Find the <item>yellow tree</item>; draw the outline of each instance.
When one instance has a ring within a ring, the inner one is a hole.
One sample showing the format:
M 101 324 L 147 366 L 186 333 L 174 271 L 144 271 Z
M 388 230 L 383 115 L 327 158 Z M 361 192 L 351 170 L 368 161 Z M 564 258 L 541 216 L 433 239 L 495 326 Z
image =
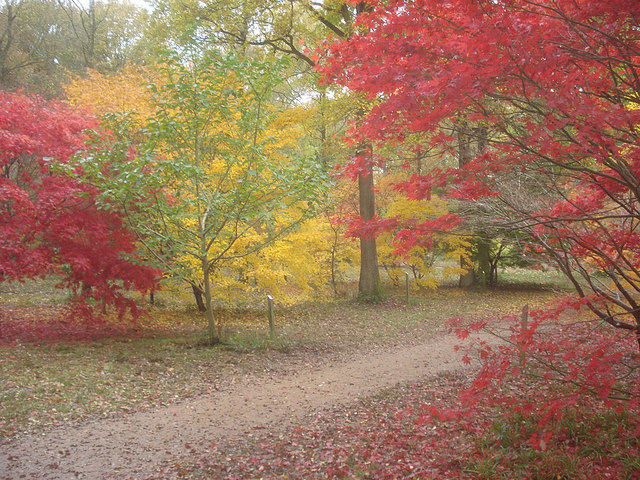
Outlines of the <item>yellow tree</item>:
M 277 115 L 269 102 L 273 87 L 278 81 L 278 62 L 263 63 L 240 60 L 231 55 L 224 56 L 213 51 L 184 51 L 179 58 L 171 57 L 160 68 L 162 82 L 153 88 L 156 113 L 147 126 L 149 138 L 131 165 L 120 177 L 124 184 L 134 179 L 138 194 L 153 195 L 153 203 L 141 211 L 135 223 L 149 250 L 159 259 L 165 261 L 165 269 L 191 285 L 201 308 L 206 311 L 210 343 L 219 341 L 219 324 L 214 316 L 212 305 L 212 280 L 222 277 L 232 261 L 254 254 L 295 229 L 298 224 L 311 215 L 324 186 L 323 171 L 312 158 L 299 158 L 286 152 L 281 139 L 272 134 Z
M 393 233 L 387 232 L 379 237 L 379 250 L 381 262 L 392 281 L 397 284 L 405 271 L 409 270 L 418 286 L 426 288 L 436 288 L 441 280 L 460 275 L 465 270 L 456 263 L 461 258 L 469 259 L 471 243 L 468 238 L 455 233 L 441 232 L 434 232 L 426 244 L 419 243 L 400 253 L 393 243 Z M 406 195 L 394 190 L 394 185 L 408 178 L 405 174 L 389 174 L 380 180 L 380 194 L 381 206 L 387 218 L 398 219 L 401 225 L 409 221 L 421 222 L 443 216 L 450 212 L 449 202 L 434 195 L 429 201 L 408 199 Z M 436 260 L 449 260 L 437 267 Z
M 335 283 L 338 269 L 353 260 L 353 242 L 339 235 L 344 230 L 330 214 L 324 213 L 316 218 L 304 220 L 300 216 L 300 211 L 305 209 L 303 204 L 292 204 L 273 218 L 275 229 L 299 223 L 299 227 L 283 234 L 257 251 L 246 256 L 246 251 L 257 241 L 265 238 L 265 232 L 242 235 L 229 249 L 223 267 L 211 270 L 212 297 L 221 302 L 235 301 L 239 295 L 260 291 L 274 293 L 282 303 L 290 303 L 323 291 L 326 286 Z M 164 102 L 160 93 L 155 98 L 149 86 L 152 81 L 159 90 L 176 71 L 165 68 L 162 72 L 148 68 L 130 66 L 117 74 L 105 75 L 92 70 L 87 76 L 74 78 L 66 87 L 67 96 L 74 105 L 91 109 L 94 113 L 106 117 L 116 114 L 125 114 L 134 124 L 127 126 L 137 130 L 148 125 Z M 314 129 L 316 109 L 306 105 L 279 110 L 265 103 L 262 114 L 269 119 L 264 125 L 264 131 L 258 132 L 258 141 L 263 142 L 264 154 L 274 161 L 289 164 L 292 153 L 301 151 L 308 156 L 317 155 L 309 142 L 309 131 Z M 156 246 L 156 250 L 162 250 L 161 265 L 170 272 L 180 271 L 179 278 L 195 279 L 200 268 L 199 261 L 187 252 L 180 252 L 170 262 L 167 254 L 170 248 Z M 242 110 L 247 108 L 246 101 L 233 97 L 227 106 L 235 112 L 233 121 L 222 120 L 211 127 L 210 132 L 226 130 L 232 136 L 237 133 Z M 206 311 L 203 282 L 190 280 L 190 284 L 199 308 Z M 221 175 L 214 162 L 202 168 L 207 176 Z M 235 76 L 216 79 L 227 87 L 241 80 Z M 129 134 L 141 141 L 139 133 L 128 128 Z M 143 241 L 148 244 L 150 239 L 143 237 Z M 240 82 L 232 88 L 240 87 Z
M 334 180 L 331 189 L 324 199 L 321 213 L 300 223 L 299 227 L 251 255 L 236 258 L 233 262 L 227 264 L 224 270 L 216 272 L 215 283 L 223 288 L 216 289 L 216 297 L 224 301 L 246 292 L 268 292 L 277 296 L 280 303 L 288 304 L 329 293 L 331 288 L 337 295 L 338 285 L 346 270 L 351 270 L 358 264 L 358 249 L 355 240 L 344 237 L 346 227 L 341 220 L 348 208 L 350 213 L 357 211 L 357 194 L 351 182 Z M 277 115 L 265 131 L 265 135 L 275 140 L 268 148 L 268 154 L 278 161 L 288 162 L 288 156 L 294 151 L 304 151 L 306 155 L 316 155 L 320 164 L 326 167 L 322 154 L 308 148 L 309 132 L 313 130 L 317 109 L 309 106 L 290 108 Z M 276 225 L 285 225 L 299 221 L 299 205 L 293 205 L 274 218 Z M 235 249 L 242 250 L 246 238 L 236 243 Z M 348 198 L 353 199 L 350 207 Z
M 264 249 L 252 255 L 238 259 L 235 263 L 237 272 L 243 272 L 232 283 L 228 277 L 219 280 L 232 288 L 245 290 L 250 287 L 277 295 L 280 302 L 288 304 L 324 295 L 341 293 L 340 286 L 346 278 L 346 274 L 357 266 L 359 258 L 359 249 L 355 240 L 345 237 L 345 224 L 330 210 L 325 210 L 322 214 L 306 220 L 294 231 L 280 238 Z
M 112 74 L 104 74 L 94 70 L 89 70 L 87 75 L 74 77 L 64 87 L 68 102 L 75 106 L 89 109 L 95 116 L 103 116 L 111 114 L 128 114 L 135 124 L 140 126 L 155 114 L 156 107 L 153 102 L 151 90 L 146 86 L 152 81 L 159 82 L 158 74 L 152 68 L 134 65 L 126 65 L 122 70 Z
M 337 0 L 318 2 L 306 0 L 292 2 L 238 1 L 221 3 L 217 1 L 204 2 L 195 0 L 158 0 L 154 14 L 154 29 L 158 41 L 174 45 L 185 41 L 185 34 L 197 31 L 200 41 L 213 45 L 223 45 L 224 49 L 236 48 L 246 51 L 276 52 L 292 59 L 297 71 L 294 76 L 306 83 L 308 91 L 317 89 L 316 61 L 311 53 L 330 35 L 337 38 L 350 38 L 354 32 L 354 19 L 371 7 L 365 2 L 354 3 Z M 375 300 L 381 295 L 375 237 L 360 238 L 361 248 L 359 290 L 362 298 Z M 375 215 L 375 197 L 374 172 L 367 160 L 356 176 L 359 195 L 359 215 L 365 221 L 371 221 Z M 356 146 L 352 146 L 350 155 L 363 159 L 370 154 L 370 145 L 364 142 Z M 367 112 L 366 108 L 356 108 L 351 113 L 353 121 L 359 119 Z M 320 99 L 326 99 L 327 85 L 319 87 Z M 322 130 L 323 148 L 328 133 Z M 351 105 L 358 103 L 357 99 L 352 98 L 348 101 Z

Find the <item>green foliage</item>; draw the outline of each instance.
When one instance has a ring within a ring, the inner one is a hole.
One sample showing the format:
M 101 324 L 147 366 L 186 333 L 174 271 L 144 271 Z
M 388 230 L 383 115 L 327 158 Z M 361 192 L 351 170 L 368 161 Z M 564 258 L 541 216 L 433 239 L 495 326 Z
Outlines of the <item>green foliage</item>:
M 146 10 L 131 3 L 117 0 L 78 2 L 71 0 L 8 0 L 0 6 L 0 83 L 4 89 L 23 89 L 30 92 L 48 95 L 58 95 L 62 93 L 60 86 L 69 73 L 82 73 L 89 67 L 103 72 L 117 70 L 129 62 L 143 62 L 147 56 L 138 47 L 144 25 L 147 20 Z
M 297 157 L 282 136 L 288 134 L 286 129 L 275 130 L 274 125 L 279 113 L 270 99 L 285 61 L 261 62 L 213 51 L 204 51 L 194 46 L 176 54 L 169 54 L 158 68 L 158 80 L 149 86 L 154 95 L 155 111 L 144 128 L 146 139 L 138 146 L 131 144 L 132 129 L 139 129 L 139 123 L 133 123 L 126 117 L 112 117 L 113 137 L 97 139 L 97 152 L 81 161 L 81 178 L 100 186 L 106 200 L 124 210 L 148 253 L 167 274 L 189 283 L 205 302 L 199 307 L 207 312 L 211 342 L 217 342 L 215 320 L 212 315 L 212 282 L 220 292 L 233 292 L 234 279 L 248 273 L 238 261 L 255 254 L 296 229 L 302 222 L 314 215 L 326 189 L 327 175 L 322 165 L 314 157 Z
M 248 331 L 237 331 L 239 332 L 227 331 L 223 336 L 222 343 L 224 347 L 234 351 L 243 352 L 267 349 L 276 350 L 286 352 L 290 346 L 289 341 L 284 337 L 280 335 L 270 336 L 266 329 L 259 331 L 254 330 Z
M 555 289 L 560 291 L 572 289 L 572 286 L 566 277 L 559 271 L 552 269 L 500 268 L 500 285 L 507 288 Z

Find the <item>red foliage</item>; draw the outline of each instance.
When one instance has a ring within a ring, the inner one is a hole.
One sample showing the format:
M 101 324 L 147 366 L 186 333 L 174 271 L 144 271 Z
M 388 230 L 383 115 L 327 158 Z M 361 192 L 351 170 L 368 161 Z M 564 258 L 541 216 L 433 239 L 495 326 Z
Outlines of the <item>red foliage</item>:
M 99 208 L 95 201 L 100 192 L 90 186 L 56 174 L 52 170 L 53 165 L 71 162 L 74 154 L 83 149 L 85 137 L 83 131 L 96 126 L 96 120 L 74 112 L 64 104 L 47 102 L 40 98 L 0 92 L 0 281 L 20 280 L 54 274 L 62 278 L 60 286 L 75 290 L 78 305 L 87 313 L 85 299 L 90 298 L 116 307 L 121 315 L 128 309 L 136 313 L 135 304 L 126 298 L 124 292 L 133 289 L 143 292 L 154 289 L 159 273 L 143 265 L 135 253 L 135 236 L 125 228 L 117 210 L 109 211 Z
M 588 405 L 636 411 L 640 395 L 637 373 L 638 357 L 632 350 L 640 345 L 640 179 L 640 15 L 637 0 L 580 0 L 561 2 L 550 0 L 453 0 L 442 2 L 427 0 L 392 0 L 388 2 L 372 2 L 373 10 L 360 16 L 352 39 L 326 45 L 326 64 L 321 68 L 326 78 L 379 101 L 377 105 L 352 133 L 356 141 L 379 143 L 402 141 L 409 133 L 422 133 L 427 147 L 449 158 L 459 156 L 461 167 L 418 175 L 398 187 L 411 198 L 424 199 L 434 187 L 451 197 L 472 203 L 481 200 L 485 223 L 496 232 L 516 230 L 544 260 L 551 262 L 571 280 L 579 298 L 556 306 L 555 314 L 583 304 L 602 320 L 631 334 L 601 328 L 600 323 L 552 324 L 555 312 L 535 313 L 525 330 L 515 320 L 512 331 L 498 347 L 481 343 L 479 353 L 484 366 L 474 385 L 464 394 L 469 412 L 478 414 L 482 402 L 525 417 L 535 415 L 540 421 L 527 442 L 543 450 L 555 426 L 567 412 Z M 543 376 L 535 391 L 524 382 L 512 391 L 505 388 L 506 379 L 526 379 L 526 375 Z M 460 134 L 458 148 L 464 146 L 464 136 L 482 146 L 470 160 L 455 148 L 456 134 Z M 428 235 L 426 229 L 410 228 L 403 231 L 399 240 L 408 244 Z
M 13 345 L 31 342 L 56 342 L 87 341 L 110 338 L 136 338 L 150 334 L 149 329 L 145 329 L 129 319 L 118 319 L 110 317 L 97 315 L 93 312 L 89 312 L 91 317 L 79 317 L 76 310 L 62 307 L 1 307 L 0 312 L 0 345 Z
M 352 39 L 326 45 L 325 78 L 380 101 L 352 133 L 355 141 L 379 143 L 401 141 L 410 133 L 425 133 L 423 149 L 430 148 L 449 157 L 458 155 L 455 144 L 456 132 L 467 136 L 482 145 L 476 156 L 458 169 L 438 170 L 415 177 L 397 187 L 413 199 L 427 198 L 432 188 L 443 189 L 450 198 L 481 202 L 494 229 L 517 229 L 520 235 L 527 234 L 535 250 L 542 253 L 572 280 L 580 297 L 598 298 L 602 302 L 588 305 L 603 321 L 640 334 L 640 256 L 636 254 L 640 245 L 640 129 L 640 10 L 635 0 L 524 1 L 454 0 L 445 2 L 393 0 L 389 2 L 373 2 L 373 10 L 360 16 Z M 425 229 L 407 228 L 398 240 L 411 243 L 428 233 Z M 608 276 L 609 284 L 593 279 L 601 274 Z
M 533 447 L 540 448 L 541 442 L 548 442 L 552 436 L 563 435 L 557 428 L 567 414 L 586 405 L 592 411 L 605 410 L 636 411 L 640 405 L 640 373 L 635 335 L 616 330 L 607 329 L 588 321 L 570 321 L 559 317 L 568 307 L 578 309 L 590 300 L 577 301 L 570 298 L 558 300 L 557 308 L 531 312 L 527 323 L 523 324 L 521 318 L 505 317 L 497 322 L 485 321 L 462 327 L 459 320 L 451 321 L 452 329 L 461 339 L 468 339 L 471 333 L 481 331 L 490 332 L 501 340 L 497 346 L 485 340 L 470 342 L 465 348 L 467 355 L 477 354 L 482 364 L 482 369 L 471 386 L 461 393 L 463 402 L 461 412 L 470 415 L 489 406 L 498 408 L 507 419 L 521 416 L 538 419 L 536 428 L 528 440 Z M 511 326 L 508 331 L 505 327 L 505 322 Z M 640 423 L 635 420 L 636 428 L 640 428 Z

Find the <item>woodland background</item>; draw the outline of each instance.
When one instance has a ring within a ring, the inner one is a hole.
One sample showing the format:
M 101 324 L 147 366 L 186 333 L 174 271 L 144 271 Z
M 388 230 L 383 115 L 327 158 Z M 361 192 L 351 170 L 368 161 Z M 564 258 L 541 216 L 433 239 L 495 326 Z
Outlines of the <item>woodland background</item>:
M 141 6 L 126 2 L 5 0 L 0 12 L 0 326 L 4 355 L 15 360 L 17 348 L 38 348 L 52 342 L 81 350 L 87 342 L 177 335 L 198 348 L 219 349 L 248 340 L 251 349 L 294 348 L 283 332 L 245 329 L 244 316 L 258 319 L 267 295 L 276 300 L 285 324 L 304 307 L 366 309 L 368 303 L 404 308 L 444 296 L 461 304 L 444 321 L 463 339 L 481 329 L 492 331 L 503 343 L 468 345 L 465 359 L 478 358 L 483 365 L 476 379 L 458 384 L 443 406 L 408 412 L 361 431 L 344 433 L 368 463 L 335 454 L 322 471 L 337 478 L 406 478 L 407 472 L 393 469 L 418 453 L 440 447 L 443 460 L 418 461 L 411 469 L 428 479 L 457 472 L 475 478 L 638 478 L 638 349 L 640 345 L 640 214 L 640 14 L 635 1 L 482 0 L 357 2 L 160 0 Z M 8 436 L 30 420 L 15 406 L 25 401 L 20 385 L 30 375 L 12 361 L 2 426 Z M 512 288 L 515 274 L 554 292 L 544 305 Z M 506 291 L 514 302 L 487 313 L 477 293 L 496 299 Z M 448 434 L 436 440 L 423 431 L 434 422 L 448 422 Z M 451 451 L 456 440 L 465 446 L 466 464 Z M 322 322 L 322 334 L 331 336 L 332 326 Z

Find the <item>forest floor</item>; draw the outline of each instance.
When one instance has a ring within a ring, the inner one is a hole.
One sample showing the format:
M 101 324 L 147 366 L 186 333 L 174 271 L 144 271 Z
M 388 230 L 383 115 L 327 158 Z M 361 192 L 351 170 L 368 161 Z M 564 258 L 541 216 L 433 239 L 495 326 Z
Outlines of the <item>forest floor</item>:
M 419 382 L 442 373 L 462 369 L 458 354 L 454 350 L 457 339 L 434 331 L 433 337 L 416 339 L 416 344 L 354 352 L 331 358 L 324 358 L 312 363 L 298 361 L 280 365 L 268 374 L 244 374 L 235 383 L 220 390 L 171 405 L 153 408 L 127 415 L 93 421 L 81 425 L 56 427 L 42 434 L 17 436 L 2 445 L 0 456 L 0 471 L 4 480 L 24 478 L 54 479 L 145 478 L 173 460 L 186 455 L 206 455 L 212 446 L 225 442 L 244 442 L 263 430 L 280 435 L 290 426 L 307 421 L 330 408 L 352 404 L 358 400 L 399 384 Z
M 29 479 L 188 478 L 193 461 L 215 457 L 233 463 L 233 450 L 257 447 L 266 438 L 284 439 L 332 411 L 349 411 L 364 399 L 393 394 L 408 385 L 437 384 L 443 393 L 449 384 L 464 385 L 473 376 L 473 367 L 464 366 L 454 348 L 459 341 L 446 331 L 445 321 L 456 315 L 471 321 L 490 316 L 518 313 L 524 304 L 543 305 L 558 294 L 542 290 L 512 290 L 488 292 L 460 292 L 451 288 L 409 305 L 391 302 L 376 306 L 362 306 L 350 302 L 282 312 L 277 338 L 264 342 L 264 328 L 257 333 L 238 323 L 229 333 L 230 343 L 221 348 L 196 347 L 192 341 L 155 334 L 149 337 L 102 338 L 71 342 L 56 338 L 48 342 L 21 341 L 17 336 L 0 348 L 3 404 L 0 408 L 0 479 Z M 4 326 L 22 323 L 34 307 L 19 305 L 4 305 Z M 202 474 L 209 478 L 234 478 L 222 472 Z M 260 465 L 248 478 L 260 478 Z

